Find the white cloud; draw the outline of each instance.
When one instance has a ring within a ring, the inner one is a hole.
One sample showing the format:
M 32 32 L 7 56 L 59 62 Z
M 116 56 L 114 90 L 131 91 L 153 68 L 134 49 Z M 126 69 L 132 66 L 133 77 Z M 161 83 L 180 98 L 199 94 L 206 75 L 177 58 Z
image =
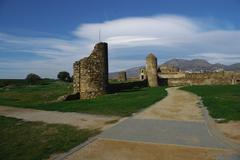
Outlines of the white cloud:
M 68 40 L 60 39 L 49 37 L 23 37 L 0 33 L 0 69 L 2 73 L 0 74 L 0 78 L 15 77 L 9 74 L 13 74 L 17 78 L 24 78 L 28 73 L 32 72 L 37 73 L 45 77 L 54 77 L 55 79 L 57 73 L 62 70 L 72 71 L 72 63 L 77 60 L 83 57 L 88 55 L 91 49 L 90 43 L 83 40 L 76 39 L 72 40 Z M 24 58 L 28 60 L 21 59 L 21 54 L 29 55 L 30 59 Z M 3 73 L 3 68 L 8 71 Z M 30 58 L 35 56 L 33 55 L 37 55 L 37 58 Z
M 74 61 L 86 56 L 91 52 L 94 43 L 98 42 L 99 30 L 101 30 L 101 40 L 105 41 L 109 43 L 110 71 L 115 71 L 137 66 L 144 64 L 145 55 L 149 52 L 153 52 L 159 57 L 159 61 L 166 59 L 177 57 L 186 58 L 204 58 L 214 63 L 216 62 L 228 64 L 239 62 L 240 48 L 240 30 L 217 27 L 214 21 L 210 21 L 205 19 L 194 19 L 187 17 L 172 15 L 161 15 L 149 17 L 130 17 L 113 20 L 100 23 L 88 23 L 82 24 L 73 31 L 75 38 L 70 40 L 52 37 L 33 37 L 17 36 L 0 33 L 0 56 L 0 62 L 3 61 L 6 54 L 17 53 L 21 54 L 24 53 L 37 55 L 46 59 L 35 59 L 27 61 L 16 60 L 15 57 L 8 58 L 7 64 L 0 63 L 0 69 L 4 67 L 10 69 L 14 67 L 27 73 L 32 72 L 39 72 L 45 76 L 54 77 L 59 70 L 66 70 L 71 71 L 72 65 Z M 2 73 L 0 78 L 4 78 Z
M 101 23 L 83 24 L 78 27 L 76 31 L 72 32 L 78 37 L 88 39 L 92 41 L 96 41 L 99 36 L 99 29 L 101 32 L 101 39 L 108 42 L 113 47 L 119 47 L 119 45 L 123 47 L 128 47 L 132 45 L 136 46 L 141 45 L 147 45 L 168 44 L 170 41 L 175 42 L 180 40 L 180 37 L 187 36 L 191 35 L 200 30 L 198 26 L 189 19 L 184 17 L 179 16 L 167 15 L 160 15 L 162 16 L 144 17 L 140 17 L 124 18 L 105 22 Z M 175 38 L 179 37 L 178 39 Z
M 125 18 L 109 21 L 108 21 L 101 23 L 83 24 L 79 26 L 79 28 L 73 33 L 77 36 L 88 39 L 95 40 L 98 38 L 98 32 L 100 28 L 103 37 L 101 38 L 105 39 L 114 35 L 115 36 L 139 36 L 139 34 L 143 36 L 166 36 L 180 34 L 188 34 L 196 31 L 199 29 L 198 26 L 193 23 L 187 18 L 179 16 L 165 15 L 161 15 L 163 16 L 143 17 L 139 17 Z

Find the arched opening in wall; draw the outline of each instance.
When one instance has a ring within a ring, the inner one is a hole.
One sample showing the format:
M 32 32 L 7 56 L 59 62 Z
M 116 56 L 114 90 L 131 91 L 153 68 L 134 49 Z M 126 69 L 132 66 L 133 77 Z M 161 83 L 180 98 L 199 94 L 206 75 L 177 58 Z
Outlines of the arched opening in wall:
M 144 75 L 141 75 L 141 80 L 144 80 Z

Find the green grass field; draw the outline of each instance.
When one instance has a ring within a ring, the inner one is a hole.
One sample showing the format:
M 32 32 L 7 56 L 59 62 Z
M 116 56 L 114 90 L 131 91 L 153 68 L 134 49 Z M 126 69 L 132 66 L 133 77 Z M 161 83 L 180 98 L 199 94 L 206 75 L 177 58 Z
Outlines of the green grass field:
M 113 115 L 122 116 L 128 116 L 148 106 L 165 97 L 167 93 L 163 87 L 155 88 L 143 88 L 127 90 L 111 94 L 104 95 L 91 100 L 79 100 L 60 102 L 52 102 L 60 96 L 69 93 L 71 93 L 72 89 L 71 84 L 57 81 L 55 81 L 50 83 L 46 84 L 18 86 L 10 87 L 4 87 L 0 88 L 0 105 L 13 106 L 17 107 L 32 108 L 46 110 L 58 111 L 67 112 L 81 112 L 97 114 Z
M 206 107 L 208 108 L 210 115 L 214 118 L 219 118 L 227 120 L 225 121 L 234 120 L 240 120 L 240 85 L 213 85 L 209 86 L 208 85 L 204 86 L 190 86 L 184 87 L 181 89 L 192 92 L 202 97 L 203 102 Z
M 4 117 L 0 116 L 0 135 L 1 139 L 0 144 L 0 160 L 39 160 L 46 159 L 52 154 L 54 154 L 68 151 L 70 149 L 85 141 L 91 136 L 95 135 L 98 131 L 83 130 L 79 130 L 73 127 L 67 125 L 53 124 L 47 124 L 40 122 L 27 122 L 17 119 Z
M 27 80 L 23 79 L 0 79 L 0 87 L 4 87 L 8 86 L 9 87 L 24 86 L 29 85 L 29 82 Z M 41 79 L 40 81 L 36 82 L 36 84 L 42 85 L 46 84 L 45 85 L 53 82 L 57 80 L 49 79 Z
M 51 81 L 47 82 L 34 85 L 28 85 L 23 82 L 21 83 L 24 85 L 15 85 L 13 84 L 8 87 L 4 87 L 0 88 L 0 104 L 3 105 L 14 106 L 25 107 L 29 107 L 34 106 L 38 104 L 45 104 L 57 99 L 60 96 L 69 93 L 71 93 L 72 89 L 70 83 L 67 83 L 59 81 Z

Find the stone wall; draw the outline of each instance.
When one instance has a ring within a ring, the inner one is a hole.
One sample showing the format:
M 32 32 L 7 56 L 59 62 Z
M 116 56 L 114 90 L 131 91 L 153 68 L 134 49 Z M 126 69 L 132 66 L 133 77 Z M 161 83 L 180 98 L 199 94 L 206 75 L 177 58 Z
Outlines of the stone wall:
M 158 78 L 157 67 L 158 69 L 157 63 L 157 59 L 151 52 L 146 58 L 146 70 L 148 83 L 149 87 L 157 87 L 158 85 Z
M 118 81 L 124 82 L 127 81 L 127 76 L 125 71 L 121 71 L 123 72 L 119 72 L 118 75 Z
M 172 73 L 173 72 L 169 73 L 163 73 L 159 72 L 158 74 L 159 78 L 185 78 L 185 73 L 184 72 Z
M 179 68 L 174 66 L 175 65 L 171 65 L 163 64 L 165 65 L 161 65 L 159 68 L 161 73 L 176 73 L 180 71 L 180 69 Z
M 179 78 L 165 78 L 165 80 L 168 86 L 173 86 L 192 85 L 224 85 L 239 84 L 240 82 L 240 74 L 233 72 L 210 72 L 206 73 L 186 73 L 185 77 Z
M 74 74 L 73 78 L 74 78 L 73 82 L 74 92 L 80 92 L 80 99 L 89 99 L 97 97 L 97 96 L 105 94 L 107 90 L 108 80 L 108 47 L 107 43 L 101 42 L 97 44 L 96 44 L 93 51 L 92 52 L 89 57 L 84 58 L 79 61 L 75 62 L 73 66 L 74 66 Z
M 167 79 L 168 86 L 175 86 L 192 85 L 223 85 L 232 84 L 232 80 L 231 79 L 217 78 L 218 79 L 210 78 L 201 78 L 197 79 L 187 78 L 169 78 L 171 79 Z

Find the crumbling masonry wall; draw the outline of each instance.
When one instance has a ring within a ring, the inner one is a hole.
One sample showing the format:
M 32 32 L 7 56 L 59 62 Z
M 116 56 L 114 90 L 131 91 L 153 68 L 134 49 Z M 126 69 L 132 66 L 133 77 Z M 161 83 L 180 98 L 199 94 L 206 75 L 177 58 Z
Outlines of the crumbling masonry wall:
M 96 44 L 92 52 L 89 57 L 84 58 L 79 61 L 75 62 L 73 66 L 74 70 L 73 72 L 74 74 L 73 78 L 74 78 L 73 84 L 74 90 L 74 92 L 79 92 L 80 94 L 80 99 L 89 99 L 97 97 L 97 96 L 105 94 L 107 90 L 108 80 L 108 47 L 107 43 L 101 42 L 97 44 Z
M 179 78 L 168 78 L 164 80 L 166 80 L 168 85 L 171 86 L 191 85 L 230 85 L 239 84 L 240 82 L 240 74 L 238 73 L 225 71 L 223 72 L 218 72 L 200 73 L 185 73 L 185 77 Z
M 157 59 L 151 52 L 146 58 L 146 70 L 148 83 L 149 87 L 157 87 L 158 85 L 158 78 L 157 67 L 158 69 L 157 63 Z
M 73 92 L 76 93 L 80 93 L 80 72 L 79 61 L 76 61 L 73 65 Z

